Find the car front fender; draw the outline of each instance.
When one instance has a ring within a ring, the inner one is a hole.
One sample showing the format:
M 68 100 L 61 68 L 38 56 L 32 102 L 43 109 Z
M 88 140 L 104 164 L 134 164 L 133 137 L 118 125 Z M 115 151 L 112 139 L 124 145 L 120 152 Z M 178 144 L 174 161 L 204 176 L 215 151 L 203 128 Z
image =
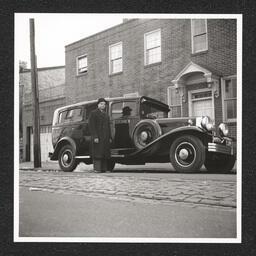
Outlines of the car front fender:
M 74 152 L 76 153 L 76 149 L 77 149 L 75 141 L 69 137 L 65 137 L 61 138 L 61 140 L 59 140 L 54 149 L 54 151 L 50 159 L 51 160 L 58 160 L 58 156 L 59 152 L 63 145 L 69 144 L 74 148 Z
M 156 152 L 154 149 L 158 148 L 160 151 L 160 148 L 164 149 L 166 145 L 167 146 L 168 146 L 167 150 L 168 149 L 173 140 L 180 136 L 185 135 L 193 135 L 200 138 L 205 146 L 207 146 L 208 141 L 210 141 L 212 137 L 212 135 L 204 131 L 203 129 L 196 126 L 187 126 L 183 127 L 180 127 L 172 130 L 162 135 L 150 143 L 142 149 L 133 153 L 132 155 L 136 156 L 143 155 L 149 155 Z

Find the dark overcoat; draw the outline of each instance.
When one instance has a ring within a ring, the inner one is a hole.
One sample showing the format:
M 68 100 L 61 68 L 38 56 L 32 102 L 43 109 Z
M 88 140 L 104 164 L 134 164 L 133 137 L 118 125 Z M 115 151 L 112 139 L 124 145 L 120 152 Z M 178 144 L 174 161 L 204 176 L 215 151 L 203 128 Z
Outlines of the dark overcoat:
M 89 128 L 91 136 L 91 154 L 93 159 L 111 158 L 110 157 L 110 140 L 111 138 L 110 123 L 108 115 L 103 111 L 102 113 L 97 107 L 97 109 L 92 111 L 89 117 Z M 95 137 L 99 139 L 99 143 L 95 143 L 94 141 Z

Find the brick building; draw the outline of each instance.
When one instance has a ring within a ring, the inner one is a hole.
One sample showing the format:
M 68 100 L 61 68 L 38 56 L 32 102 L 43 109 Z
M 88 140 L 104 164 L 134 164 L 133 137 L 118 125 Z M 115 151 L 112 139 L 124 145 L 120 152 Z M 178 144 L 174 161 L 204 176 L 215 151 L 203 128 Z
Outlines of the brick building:
M 48 152 L 52 152 L 51 129 L 52 123 L 53 113 L 55 109 L 66 104 L 65 99 L 64 87 L 65 85 L 65 66 L 60 66 L 56 67 L 39 68 L 38 71 L 39 104 L 40 114 L 40 133 L 41 155 L 41 161 L 48 161 Z M 22 161 L 33 161 L 33 116 L 32 103 L 31 80 L 31 73 L 29 69 L 25 69 L 20 72 L 19 77 L 19 81 L 21 102 L 22 106 L 21 105 L 22 112 L 20 116 L 22 116 L 22 121 L 23 129 L 22 127 L 23 147 L 23 154 Z
M 68 45 L 65 50 L 66 58 L 66 96 L 67 104 L 107 96 L 111 97 L 134 94 L 150 96 L 165 102 L 171 107 L 170 116 L 174 117 L 183 116 L 190 116 L 207 115 L 215 120 L 216 125 L 223 121 L 229 124 L 232 136 L 236 136 L 236 52 L 237 42 L 236 19 L 231 19 L 131 19 L 121 24 Z

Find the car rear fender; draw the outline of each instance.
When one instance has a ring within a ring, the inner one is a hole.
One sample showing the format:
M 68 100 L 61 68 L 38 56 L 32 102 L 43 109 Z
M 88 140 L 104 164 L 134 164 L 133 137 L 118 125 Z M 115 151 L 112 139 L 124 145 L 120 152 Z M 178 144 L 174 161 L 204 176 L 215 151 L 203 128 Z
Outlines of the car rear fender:
M 74 148 L 74 152 L 76 153 L 76 149 L 77 149 L 75 141 L 69 137 L 64 137 L 60 140 L 59 140 L 57 144 L 51 157 L 51 160 L 58 160 L 58 155 L 60 150 L 63 146 L 68 144 L 72 146 Z

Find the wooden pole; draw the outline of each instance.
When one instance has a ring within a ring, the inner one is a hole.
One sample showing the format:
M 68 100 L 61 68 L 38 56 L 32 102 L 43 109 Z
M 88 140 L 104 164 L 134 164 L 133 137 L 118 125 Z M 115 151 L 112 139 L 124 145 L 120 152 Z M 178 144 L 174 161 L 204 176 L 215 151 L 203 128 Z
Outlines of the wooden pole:
M 40 127 L 39 100 L 38 86 L 37 71 L 37 67 L 35 51 L 35 34 L 34 23 L 34 19 L 30 19 L 30 46 L 31 68 L 31 76 L 32 98 L 33 119 L 34 137 L 34 143 L 33 147 L 34 159 L 34 168 L 41 167 L 41 160 L 40 139 Z

